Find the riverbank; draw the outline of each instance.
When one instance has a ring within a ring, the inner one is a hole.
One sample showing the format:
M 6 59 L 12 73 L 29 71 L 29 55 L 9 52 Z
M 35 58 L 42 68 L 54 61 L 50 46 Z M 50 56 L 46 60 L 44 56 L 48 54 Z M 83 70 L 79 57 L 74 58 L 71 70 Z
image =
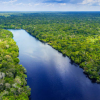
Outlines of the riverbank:
M 26 78 L 27 78 L 26 73 L 26 69 L 21 65 L 17 63 L 19 63 L 19 59 L 17 58 L 19 54 L 19 49 L 17 45 L 16 46 L 16 42 L 12 39 L 13 36 L 11 32 L 7 30 L 1 29 L 0 30 L 0 100 L 13 100 L 17 99 L 19 100 L 21 99 L 26 100 L 30 99 L 28 97 L 30 94 L 30 89 L 28 85 L 27 87 L 27 83 Z
M 83 69 L 79 68 L 79 66 L 71 62 L 71 60 L 66 56 L 67 57 L 62 56 L 62 53 L 60 53 L 56 50 L 54 49 L 50 46 L 45 43 L 40 42 L 40 41 L 29 34 L 29 33 L 22 29 L 17 30 L 13 29 L 9 29 L 9 31 L 11 31 L 14 37 L 13 38 L 16 42 L 19 48 L 19 56 L 20 64 L 21 64 L 26 68 L 27 72 L 27 83 L 31 88 L 31 93 L 30 100 L 42 100 L 40 99 L 47 100 L 60 100 L 64 99 L 75 100 L 79 99 L 80 100 L 99 100 L 100 95 L 100 85 L 96 83 L 92 83 L 90 79 L 86 77 L 87 76 L 83 73 Z
M 15 15 L 7 17 L 0 17 L 2 21 L 0 26 L 1 28 L 10 29 L 24 29 L 32 35 L 39 39 L 39 40 L 43 42 L 43 41 L 47 43 L 57 50 L 63 53 L 64 57 L 66 55 L 70 58 L 81 67 L 82 67 L 85 73 L 87 73 L 87 74 L 89 78 L 94 80 L 95 79 L 98 84 L 100 81 L 100 62 L 99 64 L 100 58 L 100 49 L 99 51 L 100 45 L 100 35 L 99 37 L 100 31 L 100 24 L 99 26 L 100 20 L 100 13 L 96 11 L 95 15 L 93 12 L 85 13 L 69 13 L 65 12 L 67 13 L 40 13 L 42 14 L 38 13 L 34 14 L 35 13 L 24 14 L 24 13 L 20 15 Z
M 58 39 L 57 41 L 53 40 L 52 41 L 53 36 L 51 39 L 51 40 L 48 41 L 48 36 L 49 38 L 48 34 L 45 38 L 45 33 L 41 32 L 38 32 L 38 34 L 37 34 L 37 30 L 34 30 L 34 27 L 33 30 L 35 31 L 31 32 L 26 28 L 23 29 L 26 30 L 29 34 L 33 36 L 37 39 L 43 43 L 47 43 L 49 45 L 53 48 L 57 50 L 59 52 L 63 54 L 63 56 L 67 56 L 74 62 L 80 66 L 83 70 L 84 74 L 86 74 L 87 77 L 93 81 L 91 82 L 95 82 L 100 83 L 100 78 L 99 76 L 100 70 L 97 69 L 100 68 L 96 65 L 98 67 L 94 67 L 95 60 L 94 58 L 91 58 L 88 57 L 89 53 L 91 53 L 90 51 L 86 52 L 88 51 L 82 51 L 81 53 L 80 49 L 78 52 L 78 50 L 74 51 L 73 53 L 73 49 L 70 49 L 69 51 L 69 47 L 69 43 L 71 48 L 72 47 L 76 47 L 74 46 L 72 46 L 74 45 L 70 43 L 72 41 L 68 41 L 70 42 L 67 44 L 66 45 L 65 45 L 65 42 L 63 41 L 62 43 L 60 39 L 58 43 L 57 44 Z M 89 41 L 93 38 L 92 36 L 88 38 L 90 38 L 90 40 L 85 42 L 86 43 L 85 47 L 87 45 L 89 45 L 91 44 L 92 46 L 92 42 Z M 79 45 L 78 49 L 79 48 L 82 49 L 82 44 L 81 46 L 77 41 L 76 45 L 78 43 Z M 85 38 L 84 37 L 84 42 L 87 38 L 89 37 Z M 95 40 L 99 40 L 99 37 L 95 37 L 98 38 Z M 83 34 L 82 36 L 79 38 L 83 38 Z M 65 48 L 65 46 L 67 45 L 68 45 L 68 49 L 66 46 Z M 90 50 L 92 49 L 90 46 Z M 87 44 L 88 41 L 89 44 Z M 87 48 L 88 47 L 84 48 L 87 49 Z M 94 55 L 92 54 L 91 54 L 92 56 Z M 42 35 L 43 37 L 40 36 Z M 94 59 L 94 61 L 92 60 L 93 59 Z M 77 47 L 75 48 L 77 49 Z
M 26 27 L 25 30 L 27 30 L 28 33 L 32 35 L 36 38 L 44 43 L 48 43 L 50 45 L 55 49 L 60 52 L 65 56 L 69 56 L 68 57 L 82 68 L 84 73 L 94 82 L 100 83 L 100 74 L 99 76 L 100 71 L 98 65 L 98 61 L 96 60 L 100 58 L 98 57 L 97 56 L 97 55 L 99 51 L 98 52 L 97 46 L 100 46 L 94 42 L 96 41 L 96 42 L 98 41 L 100 37 L 98 35 L 94 35 L 86 36 L 84 34 L 84 38 L 82 32 L 79 36 L 77 35 L 73 38 L 70 37 L 72 36 L 68 36 L 67 39 L 55 39 L 56 36 L 57 38 L 59 34 L 53 34 L 50 36 L 48 31 L 47 35 L 46 33 L 41 31 L 40 29 L 38 33 L 38 27 L 37 29 L 33 29 L 34 31 L 30 30 L 33 32 L 31 33 Z M 60 38 L 65 38 L 61 36 Z M 75 38 L 76 36 L 76 40 Z M 97 52 L 95 52 L 96 50 Z M 80 41 L 81 40 L 83 41 Z M 94 44 L 96 45 L 93 45 Z

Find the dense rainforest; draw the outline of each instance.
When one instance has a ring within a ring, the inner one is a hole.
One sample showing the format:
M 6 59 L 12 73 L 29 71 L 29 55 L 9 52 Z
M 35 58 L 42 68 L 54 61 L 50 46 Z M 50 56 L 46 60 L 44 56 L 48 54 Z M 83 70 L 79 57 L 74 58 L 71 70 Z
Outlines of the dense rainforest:
M 30 99 L 28 97 L 30 94 L 30 90 L 29 86 L 25 86 L 27 85 L 26 79 L 27 77 L 25 73 L 26 73 L 26 69 L 21 65 L 17 64 L 19 63 L 19 59 L 17 58 L 19 54 L 19 50 L 17 44 L 16 46 L 16 42 L 11 38 L 13 37 L 12 33 L 7 30 L 1 29 L 0 30 L 0 100 L 26 100 Z
M 21 13 L 21 12 L 16 14 L 10 13 L 0 14 L 0 28 L 7 29 L 24 29 L 32 35 L 39 39 L 40 40 L 49 44 L 54 48 L 63 53 L 63 55 L 66 55 L 70 57 L 75 63 L 79 64 L 79 66 L 83 68 L 84 72 L 88 75 L 89 78 L 94 79 L 97 81 L 95 82 L 100 82 L 100 49 L 99 51 L 100 45 L 100 12 L 48 12 L 28 13 Z

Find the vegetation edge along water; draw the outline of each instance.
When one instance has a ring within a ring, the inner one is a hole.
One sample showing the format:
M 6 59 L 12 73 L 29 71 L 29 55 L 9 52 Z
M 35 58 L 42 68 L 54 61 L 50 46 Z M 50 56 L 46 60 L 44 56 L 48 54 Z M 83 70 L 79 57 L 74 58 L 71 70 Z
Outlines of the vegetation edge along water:
M 19 49 L 17 45 L 16 46 L 16 42 L 12 39 L 13 35 L 10 31 L 2 29 L 0 29 L 0 100 L 23 100 L 21 99 L 25 100 L 29 100 L 30 90 L 31 90 L 27 84 L 26 77 L 27 79 L 26 70 L 23 66 L 19 64 L 19 59 L 17 58 L 19 54 Z
M 73 58 L 75 57 L 73 56 L 74 54 L 70 55 L 70 53 L 66 50 L 68 49 L 64 50 L 61 50 L 62 47 L 58 45 L 61 45 L 59 43 L 55 43 L 55 44 L 50 41 L 48 41 L 48 37 L 46 38 L 44 38 L 45 36 L 41 38 L 41 37 L 38 36 L 43 34 L 39 33 L 41 34 L 37 34 L 33 32 L 35 31 L 36 32 L 34 29 L 32 34 L 31 32 L 30 34 L 30 30 L 25 29 L 29 34 L 33 36 L 39 40 L 44 43 L 46 43 L 51 46 L 58 51 L 63 54 L 64 57 L 67 56 L 71 59 L 71 61 L 77 64 L 82 68 L 83 68 L 84 75 L 85 73 L 88 77 L 89 78 L 93 81 L 91 82 L 95 82 L 100 83 L 100 69 L 99 71 L 96 67 L 92 68 L 90 66 L 90 69 L 87 69 L 89 68 L 87 67 L 92 65 L 92 62 L 90 65 L 90 61 L 88 66 L 88 64 L 85 59 L 84 62 L 80 61 L 87 58 L 85 57 L 84 56 L 85 55 L 80 54 L 81 57 L 80 59 L 79 57 L 78 59 L 78 54 L 75 55 L 77 58 Z M 83 57 L 85 58 L 81 59 L 82 57 Z M 78 53 L 80 52 L 75 51 Z M 82 52 L 84 52 L 83 50 Z
M 94 79 L 99 83 L 100 81 L 100 49 L 99 51 L 100 45 L 100 12 L 65 12 L 59 13 L 59 12 L 57 13 L 21 13 L 14 15 L 14 14 L 4 17 L 6 16 L 0 16 L 0 28 L 11 29 L 24 29 L 32 35 L 39 39 L 40 40 L 46 42 L 52 46 L 54 48 L 71 58 L 75 63 L 79 64 L 79 66 L 83 68 L 84 72 L 87 73 L 89 78 Z

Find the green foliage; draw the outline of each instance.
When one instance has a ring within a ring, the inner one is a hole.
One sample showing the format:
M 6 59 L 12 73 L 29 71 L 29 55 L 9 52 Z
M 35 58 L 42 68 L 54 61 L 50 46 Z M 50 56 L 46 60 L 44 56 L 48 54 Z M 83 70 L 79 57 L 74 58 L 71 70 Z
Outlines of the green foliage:
M 100 12 L 87 12 L 89 13 L 83 12 L 74 12 L 76 13 L 70 12 L 64 12 L 60 13 L 25 13 L 13 14 L 9 16 L 5 17 L 4 16 L 0 16 L 1 21 L 0 22 L 0 28 L 11 29 L 24 29 L 32 35 L 44 42 L 46 42 L 54 48 L 61 52 L 65 55 L 69 56 L 73 61 L 77 63 L 83 68 L 84 72 L 88 74 L 89 78 L 93 79 L 95 78 L 99 83 L 100 81 L 100 49 L 99 51 L 100 45 L 100 35 L 99 37 L 100 31 Z M 18 53 L 18 47 L 17 47 L 15 42 L 11 39 L 12 35 L 11 33 L 6 30 L 0 30 L 0 57 L 0 72 L 1 72 L 5 73 L 7 77 L 6 76 L 3 80 L 2 78 L 2 83 L 8 83 L 12 85 L 10 86 L 14 86 L 9 90 L 14 92 L 9 92 L 10 95 L 6 96 L 3 96 L 4 100 L 10 99 L 8 98 L 14 99 L 18 98 L 20 100 L 20 99 L 23 95 L 23 99 L 26 98 L 26 100 L 27 100 L 27 97 L 25 97 L 25 93 L 28 97 L 30 89 L 27 89 L 25 85 L 27 84 L 25 80 L 26 75 L 23 73 L 27 73 L 26 72 L 22 66 L 18 64 L 19 60 L 17 59 Z M 1 95 L 5 93 L 7 95 L 8 93 L 1 90 L 2 91 Z M 21 92 L 17 92 L 21 89 Z M 17 81 L 17 84 L 14 83 Z M 5 85 L 3 85 L 4 89 Z M 21 88 L 23 85 L 23 89 Z
M 100 62 L 99 64 L 100 58 L 100 49 L 99 51 L 100 45 L 100 35 L 99 37 L 100 31 L 100 24 L 99 26 L 100 20 L 100 13 L 98 12 L 90 12 L 86 13 L 82 12 L 71 13 L 62 12 L 64 13 L 24 13 L 10 16 L 6 18 L 7 17 L 0 17 L 2 18 L 2 22 L 1 28 L 6 28 L 19 29 L 23 28 L 24 29 L 32 35 L 44 42 L 46 42 L 56 49 L 61 52 L 65 55 L 69 56 L 72 60 L 80 65 L 84 70 L 84 72 L 88 74 L 89 78 L 94 78 L 98 81 L 96 82 L 100 82 L 100 76 L 99 72 L 100 68 Z M 17 62 L 17 59 L 14 61 Z M 9 51 L 11 51 L 10 48 Z M 3 63 L 6 64 L 6 63 L 7 62 Z M 20 75 L 20 73 L 17 74 Z M 5 46 L 4 48 L 6 48 Z M 13 20 L 10 20 L 11 19 Z
M 23 66 L 18 64 L 19 63 L 19 59 L 17 58 L 18 56 L 18 47 L 15 42 L 12 38 L 12 33 L 7 30 L 0 29 L 0 100 L 26 100 L 30 99 L 28 97 L 30 94 L 30 87 L 29 89 L 25 89 L 28 87 L 26 85 L 27 83 L 25 79 L 27 77 L 25 73 L 26 70 L 25 69 Z

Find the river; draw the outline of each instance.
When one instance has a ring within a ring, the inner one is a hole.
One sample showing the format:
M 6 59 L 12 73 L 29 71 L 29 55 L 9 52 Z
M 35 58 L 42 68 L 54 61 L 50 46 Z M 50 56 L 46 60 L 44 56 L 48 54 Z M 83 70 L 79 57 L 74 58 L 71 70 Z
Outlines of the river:
M 14 37 L 13 38 L 16 42 L 19 48 L 19 54 L 20 64 L 21 64 L 26 68 L 27 72 L 27 82 L 28 84 L 31 88 L 31 93 L 30 100 L 100 100 L 100 84 L 94 83 L 83 73 L 83 69 L 79 68 L 79 66 L 71 61 L 68 57 L 65 57 L 60 53 L 47 44 L 41 42 L 34 37 L 32 36 L 24 30 L 22 29 L 19 30 L 9 29 L 13 34 Z

